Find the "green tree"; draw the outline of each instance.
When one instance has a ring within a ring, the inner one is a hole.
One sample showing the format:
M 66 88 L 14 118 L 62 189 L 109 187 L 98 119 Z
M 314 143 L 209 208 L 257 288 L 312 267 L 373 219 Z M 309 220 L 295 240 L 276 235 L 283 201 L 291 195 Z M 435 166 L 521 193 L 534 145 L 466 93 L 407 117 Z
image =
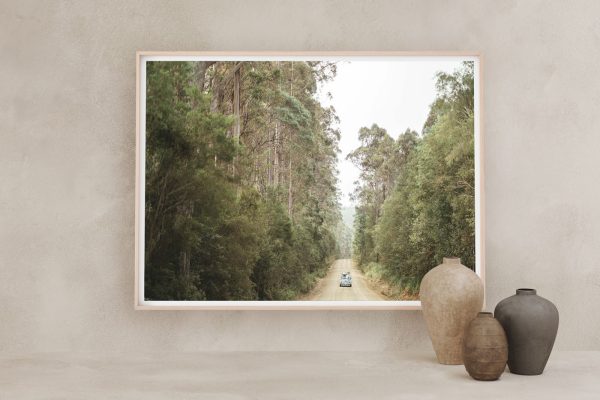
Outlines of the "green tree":
M 383 272 L 384 278 L 407 294 L 417 292 L 422 277 L 445 256 L 460 256 L 466 266 L 475 267 L 474 115 L 473 110 L 474 99 L 473 62 L 468 62 L 452 74 L 440 73 L 436 76 L 437 96 L 430 109 L 421 137 L 407 129 L 393 144 L 385 131 L 374 124 L 371 129 L 362 128 L 359 134 L 362 145 L 349 156 L 361 169 L 361 179 L 356 189 L 358 202 L 355 231 L 355 258 L 366 269 L 374 262 Z M 385 187 L 394 187 L 391 196 L 385 196 Z
M 279 300 L 296 298 L 311 289 L 317 277 L 323 275 L 336 251 L 335 232 L 340 216 L 336 187 L 336 169 L 339 135 L 335 110 L 322 107 L 316 99 L 317 84 L 335 76 L 335 64 L 316 62 L 206 62 L 149 62 L 147 70 L 146 234 L 145 285 L 146 298 L 158 300 Z

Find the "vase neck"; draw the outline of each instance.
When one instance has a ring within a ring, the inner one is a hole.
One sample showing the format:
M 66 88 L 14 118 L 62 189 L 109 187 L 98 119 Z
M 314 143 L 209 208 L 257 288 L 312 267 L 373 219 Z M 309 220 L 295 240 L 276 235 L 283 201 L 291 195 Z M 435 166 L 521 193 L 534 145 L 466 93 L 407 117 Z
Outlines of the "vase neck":
M 536 295 L 536 291 L 535 289 L 525 288 L 521 288 L 516 290 L 516 294 L 519 295 Z
M 461 263 L 461 259 L 457 257 L 444 257 L 443 260 L 443 264 L 454 264 L 458 265 Z

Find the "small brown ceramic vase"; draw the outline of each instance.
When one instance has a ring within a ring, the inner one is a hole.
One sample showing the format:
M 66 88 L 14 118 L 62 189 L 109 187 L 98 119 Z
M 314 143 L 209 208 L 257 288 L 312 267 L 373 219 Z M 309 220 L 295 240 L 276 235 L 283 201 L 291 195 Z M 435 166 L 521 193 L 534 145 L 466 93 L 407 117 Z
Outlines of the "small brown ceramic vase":
M 473 271 L 461 264 L 459 258 L 444 258 L 442 264 L 429 271 L 424 277 L 421 283 L 419 296 L 421 301 L 422 309 L 430 337 L 439 363 L 453 365 L 463 364 L 463 340 L 466 327 L 477 315 L 482 309 L 483 303 L 483 285 L 481 279 Z
M 476 380 L 489 381 L 497 380 L 501 375 L 504 372 L 508 358 L 508 347 L 506 335 L 502 326 L 493 316 L 491 312 L 480 312 L 475 319 L 471 321 L 465 333 L 463 350 L 464 362 L 465 367 L 470 376 Z

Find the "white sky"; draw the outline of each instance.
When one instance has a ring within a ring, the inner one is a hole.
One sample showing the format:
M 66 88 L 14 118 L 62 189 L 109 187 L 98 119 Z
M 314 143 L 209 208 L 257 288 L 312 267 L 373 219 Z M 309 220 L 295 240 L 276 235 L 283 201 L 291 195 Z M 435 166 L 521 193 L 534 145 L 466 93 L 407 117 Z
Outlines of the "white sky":
M 340 120 L 339 126 L 341 133 L 339 161 L 338 160 L 339 180 L 338 186 L 341 192 L 341 203 L 344 208 L 354 205 L 349 198 L 360 171 L 350 162 L 345 159 L 347 154 L 359 146 L 358 131 L 363 126 L 369 127 L 374 123 L 385 129 L 395 139 L 408 128 L 415 130 L 420 133 L 429 111 L 429 107 L 435 98 L 435 74 L 439 71 L 452 72 L 460 66 L 460 61 L 450 60 L 444 61 L 438 60 L 413 60 L 345 61 L 337 64 L 337 75 L 334 80 L 326 83 L 319 89 L 319 100 L 325 106 L 333 105 Z M 328 91 L 332 96 L 332 100 L 327 97 Z

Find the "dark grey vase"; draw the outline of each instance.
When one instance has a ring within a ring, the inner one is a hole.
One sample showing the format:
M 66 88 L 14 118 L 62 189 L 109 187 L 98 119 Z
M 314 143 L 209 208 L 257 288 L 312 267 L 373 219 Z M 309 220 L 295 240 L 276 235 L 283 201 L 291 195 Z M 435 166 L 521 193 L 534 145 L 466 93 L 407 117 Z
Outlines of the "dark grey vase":
M 557 308 L 552 302 L 537 295 L 535 289 L 518 289 L 514 295 L 503 300 L 496 306 L 494 314 L 504 329 L 507 337 L 508 345 L 508 365 L 511 373 L 523 375 L 539 375 L 543 372 L 553 347 L 559 325 L 559 314 Z

